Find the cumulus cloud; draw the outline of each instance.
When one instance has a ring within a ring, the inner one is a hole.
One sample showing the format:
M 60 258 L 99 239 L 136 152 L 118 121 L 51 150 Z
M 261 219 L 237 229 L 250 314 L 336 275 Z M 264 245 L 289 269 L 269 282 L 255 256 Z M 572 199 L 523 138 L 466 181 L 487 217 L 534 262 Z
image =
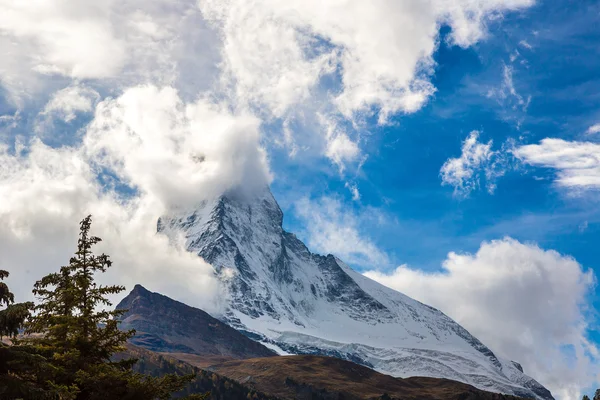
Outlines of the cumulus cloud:
M 449 158 L 443 165 L 440 170 L 440 174 L 442 181 L 442 185 L 449 185 L 454 187 L 454 194 L 462 197 L 466 197 L 474 190 L 480 187 L 483 180 L 489 193 L 493 193 L 496 187 L 495 180 L 504 174 L 504 165 L 505 161 L 502 151 L 496 152 L 491 150 L 493 142 L 491 141 L 484 143 L 479 142 L 479 131 L 472 131 L 463 143 L 461 151 L 461 156 L 457 158 Z
M 380 121 L 385 121 L 390 114 L 400 111 L 411 112 L 420 108 L 435 90 L 429 80 L 434 62 L 432 57 L 437 45 L 440 24 L 447 24 L 452 28 L 450 41 L 466 48 L 485 36 L 485 22 L 498 12 L 523 8 L 533 4 L 532 0 L 459 1 L 453 2 L 431 0 L 427 2 L 382 0 L 370 2 L 353 1 L 327 2 L 293 0 L 284 2 L 271 0 L 249 1 L 236 0 L 228 1 L 208 0 L 199 2 L 204 14 L 222 33 L 226 43 L 222 52 L 224 66 L 230 79 L 236 83 L 235 92 L 242 98 L 265 105 L 276 115 L 280 115 L 299 99 L 308 96 L 319 77 L 335 70 L 341 73 L 341 88 L 334 95 L 334 106 L 346 117 L 376 107 L 380 110 Z
M 56 151 L 37 140 L 29 146 L 27 156 L 11 155 L 4 147 L 0 153 L 0 197 L 0 239 L 1 266 L 11 272 L 11 282 L 19 296 L 27 296 L 35 280 L 65 264 L 75 249 L 79 220 L 90 212 L 94 213 L 93 232 L 106 240 L 100 248 L 112 256 L 116 264 L 111 277 L 131 288 L 133 284 L 140 282 L 168 292 L 177 297 L 195 300 L 215 310 L 213 299 L 218 286 L 214 282 L 211 267 L 184 251 L 169 246 L 165 239 L 155 234 L 157 207 L 139 198 L 124 204 L 102 190 L 95 179 L 95 175 L 78 150 L 66 147 Z M 163 280 L 165 269 L 177 279 Z M 203 288 L 207 293 L 195 293 L 198 288 Z
M 211 33 L 203 19 L 195 1 L 187 0 L 169 6 L 162 0 L 141 1 L 133 0 L 122 2 L 110 0 L 101 2 L 69 0 L 52 0 L 41 2 L 16 2 L 9 0 L 0 0 L 0 7 L 3 11 L 0 21 L 0 83 L 10 95 L 10 100 L 19 107 L 56 89 L 56 82 L 63 83 L 87 81 L 101 82 L 100 86 L 112 90 L 148 82 L 160 85 L 175 83 L 182 78 L 186 79 L 185 87 L 202 88 L 208 87 L 207 79 L 214 79 L 217 39 Z M 190 62 L 189 54 L 194 54 L 196 59 Z
M 184 0 L 175 4 L 159 0 L 104 1 L 100 4 L 92 1 L 52 0 L 37 4 L 0 0 L 0 52 L 7 57 L 0 58 L 0 82 L 19 108 L 36 97 L 51 96 L 58 81 L 63 87 L 82 81 L 91 81 L 116 96 L 128 87 L 149 83 L 159 86 L 173 86 L 187 101 L 214 88 L 213 96 L 227 99 L 231 107 L 250 110 L 264 120 L 279 119 L 284 123 L 295 116 L 308 122 L 300 132 L 284 131 L 284 143 L 293 146 L 292 155 L 300 148 L 320 152 L 340 167 L 359 160 L 360 150 L 356 134 L 342 131 L 330 136 L 320 123 L 318 114 L 352 120 L 349 130 L 357 130 L 363 114 L 378 113 L 379 123 L 385 123 L 393 113 L 417 111 L 436 90 L 430 82 L 435 64 L 433 56 L 439 41 L 440 25 L 450 25 L 449 42 L 466 48 L 485 37 L 487 22 L 504 12 L 522 9 L 533 4 L 533 0 L 461 0 L 450 2 L 443 0 L 413 1 L 380 0 L 373 2 L 351 1 L 332 2 L 255 0 L 251 1 Z M 295 136 L 317 135 L 321 138 L 321 146 L 296 146 Z M 66 111 L 65 117 L 72 119 L 72 113 Z
M 520 362 L 526 372 L 548 387 L 558 399 L 580 399 L 580 390 L 596 382 L 600 374 L 598 349 L 588 341 L 587 296 L 596 284 L 591 270 L 587 271 L 574 259 L 551 250 L 544 250 L 533 244 L 524 244 L 510 238 L 500 240 L 484 242 L 475 254 L 450 253 L 444 263 L 442 272 L 430 273 L 401 266 L 390 273 L 369 270 L 365 275 L 401 292 L 440 309 L 462 325 L 499 355 Z
M 387 255 L 376 246 L 371 240 L 360 233 L 360 221 L 357 215 L 344 209 L 340 201 L 330 197 L 323 197 L 317 200 L 311 200 L 307 198 L 303 198 L 296 202 L 294 208 L 296 216 L 303 220 L 306 230 L 309 247 L 317 252 L 333 254 L 352 264 L 380 266 L 390 264 Z
M 561 139 L 545 138 L 538 144 L 524 145 L 514 150 L 514 155 L 526 163 L 535 166 L 555 169 L 557 173 L 555 182 L 559 186 L 573 191 L 600 188 L 600 144 L 587 142 L 567 141 Z
M 117 99 L 107 99 L 98 105 L 95 117 L 84 140 L 84 148 L 91 161 L 113 172 L 123 183 L 136 189 L 146 195 L 156 196 L 167 208 L 190 207 L 201 199 L 216 196 L 233 187 L 239 186 L 250 191 L 268 184 L 271 178 L 267 163 L 267 156 L 260 144 L 259 119 L 246 113 L 234 114 L 227 110 L 226 106 L 201 99 L 193 103 L 184 103 L 173 88 L 158 89 L 152 85 L 130 89 Z
M 140 282 L 167 294 L 214 311 L 219 288 L 211 267 L 195 255 L 169 245 L 167 240 L 156 234 L 156 221 L 161 214 L 178 207 L 188 207 L 203 198 L 217 195 L 232 187 L 241 187 L 251 190 L 268 182 L 270 177 L 265 154 L 258 142 L 258 124 L 255 118 L 231 113 L 201 99 L 193 103 L 184 103 L 174 90 L 147 86 L 130 89 L 118 98 L 105 100 L 98 104 L 94 119 L 87 129 L 81 146 L 52 148 L 35 139 L 28 143 L 18 143 L 13 153 L 5 144 L 0 151 L 0 254 L 0 266 L 12 272 L 19 294 L 27 293 L 34 280 L 63 264 L 68 258 L 76 241 L 77 221 L 90 212 L 95 218 L 94 232 L 105 238 L 104 249 L 112 255 L 118 267 L 115 278 L 129 285 Z M 132 193 L 126 195 L 123 190 L 114 190 L 120 186 L 129 187 Z

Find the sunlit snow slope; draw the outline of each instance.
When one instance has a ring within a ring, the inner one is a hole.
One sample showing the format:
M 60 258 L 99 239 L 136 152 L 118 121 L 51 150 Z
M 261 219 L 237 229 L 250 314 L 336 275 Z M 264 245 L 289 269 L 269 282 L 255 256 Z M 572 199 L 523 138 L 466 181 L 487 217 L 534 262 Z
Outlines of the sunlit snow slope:
M 441 312 L 364 277 L 332 255 L 323 256 L 314 254 L 294 235 L 282 229 L 283 213 L 268 189 L 260 195 L 251 199 L 228 195 L 200 204 L 195 210 L 163 217 L 158 221 L 158 231 L 167 235 L 173 240 L 184 240 L 186 248 L 211 263 L 229 291 L 228 311 L 221 318 L 232 326 L 282 353 L 330 355 L 360 363 L 381 372 L 400 377 L 417 376 L 443 377 L 468 383 L 480 389 L 542 399 L 552 399 L 550 392 L 523 372 L 519 364 L 496 357 L 493 352 L 458 324 Z

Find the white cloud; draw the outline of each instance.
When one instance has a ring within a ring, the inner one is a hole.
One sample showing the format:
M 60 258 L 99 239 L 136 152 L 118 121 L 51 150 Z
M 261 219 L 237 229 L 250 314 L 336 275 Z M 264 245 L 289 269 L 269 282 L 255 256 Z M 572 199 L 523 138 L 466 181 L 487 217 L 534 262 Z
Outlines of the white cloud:
M 2 12 L 0 19 L 0 48 L 5 50 L 11 46 L 16 46 L 11 52 L 18 62 L 17 64 L 3 58 L 0 65 L 4 83 L 12 81 L 16 84 L 22 76 L 30 76 L 32 71 L 44 74 L 59 74 L 76 78 L 100 78 L 112 76 L 119 71 L 125 61 L 126 50 L 123 42 L 116 37 L 110 18 L 114 1 L 94 2 L 83 2 L 68 0 L 54 0 L 38 2 L 16 2 L 8 0 L 1 0 L 0 5 Z
M 505 104 L 513 109 L 518 109 L 526 113 L 531 101 L 531 96 L 524 98 L 517 90 L 514 84 L 513 76 L 514 72 L 514 67 L 507 65 L 503 66 L 502 82 L 499 88 L 492 89 L 488 93 L 488 97 L 495 98 L 500 102 Z M 517 51 L 511 58 L 511 62 L 515 61 L 519 53 Z
M 352 196 L 352 200 L 357 201 L 359 201 L 361 196 L 358 187 L 355 183 L 351 183 L 347 182 L 346 181 L 345 186 L 350 192 Z
M 264 120 L 298 118 L 308 122 L 299 132 L 283 131 L 284 143 L 292 147 L 290 153 L 295 155 L 298 150 L 316 152 L 329 158 L 341 168 L 360 159 L 359 137 L 348 130 L 360 130 L 360 125 L 351 124 L 334 135 L 327 135 L 327 128 L 320 124 L 318 115 L 349 119 L 354 123 L 373 112 L 378 113 L 379 123 L 385 123 L 393 113 L 417 111 L 436 90 L 430 81 L 435 63 L 433 56 L 439 41 L 439 26 L 445 23 L 451 27 L 450 42 L 467 48 L 486 36 L 486 23 L 504 12 L 522 9 L 533 4 L 533 0 L 430 0 L 423 2 L 412 0 L 379 0 L 372 2 L 345 0 L 323 3 L 318 1 L 230 0 L 185 0 L 174 3 L 163 0 L 94 1 L 50 0 L 41 3 L 0 0 L 0 54 L 0 82 L 18 107 L 26 106 L 34 100 L 51 96 L 58 83 L 62 88 L 91 82 L 101 92 L 117 96 L 128 87 L 143 84 L 175 87 L 186 101 L 204 95 L 227 100 L 231 108 L 249 110 Z M 323 146 L 298 146 L 294 136 L 313 135 L 321 138 Z M 72 113 L 66 112 L 66 118 L 72 118 Z
M 88 213 L 94 214 L 94 231 L 106 240 L 102 246 L 114 259 L 116 266 L 112 277 L 130 287 L 135 283 L 145 284 L 164 293 L 214 311 L 219 289 L 211 267 L 195 255 L 178 248 L 169 247 L 167 240 L 156 234 L 156 222 L 159 216 L 175 207 L 188 207 L 203 198 L 216 195 L 234 186 L 251 190 L 268 182 L 270 177 L 265 154 L 258 142 L 258 121 L 252 117 L 234 114 L 204 100 L 188 103 L 183 102 L 172 88 L 159 89 L 148 86 L 129 89 L 118 99 L 108 99 L 98 104 L 94 119 L 87 129 L 81 146 L 52 148 L 35 139 L 30 143 L 17 143 L 15 154 L 3 145 L 0 154 L 0 267 L 11 271 L 17 294 L 22 296 L 29 292 L 35 279 L 63 264 L 68 258 L 76 241 L 77 222 Z M 114 187 L 120 184 L 130 185 L 136 192 L 129 196 L 121 195 Z M 167 266 L 170 279 L 163 279 Z M 104 184 L 98 179 L 98 171 L 104 171 L 100 177 Z
M 595 134 L 600 133 L 600 123 L 596 123 L 588 128 L 586 132 L 587 134 L 591 135 Z
M 18 127 L 21 119 L 21 115 L 19 111 L 16 111 L 14 114 L 0 115 L 0 140 L 7 138 L 12 130 Z
M 0 81 L 15 105 L 22 107 L 32 100 L 55 90 L 56 82 L 67 84 L 93 80 L 113 92 L 117 89 L 142 83 L 172 84 L 185 77 L 186 83 L 180 88 L 208 88 L 208 79 L 214 79 L 217 39 L 207 27 L 194 0 L 184 0 L 175 4 L 168 4 L 162 0 L 130 0 L 123 2 L 111 0 L 99 2 L 87 0 L 51 0 L 39 2 L 15 2 L 11 0 L 0 0 L 0 7 L 3 11 L 0 17 Z M 190 54 L 194 54 L 194 60 L 190 62 Z
M 485 143 L 478 142 L 480 132 L 476 131 L 472 131 L 463 143 L 461 151 L 461 156 L 457 158 L 449 158 L 440 169 L 440 174 L 442 181 L 442 185 L 448 185 L 453 186 L 455 195 L 466 197 L 474 190 L 480 187 L 484 176 L 485 176 L 485 182 L 488 192 L 493 193 L 496 179 L 504 173 L 503 159 L 500 152 L 491 151 L 492 145 L 492 141 Z
M 92 111 L 96 102 L 99 100 L 100 96 L 95 90 L 81 85 L 73 85 L 60 90 L 54 93 L 49 101 L 45 106 L 41 114 L 59 118 L 66 122 L 69 122 L 75 119 L 78 113 L 88 113 Z
M 450 253 L 443 265 L 443 272 L 429 273 L 401 266 L 389 274 L 376 271 L 368 271 L 365 275 L 401 292 L 440 309 L 462 325 L 499 355 L 519 362 L 523 365 L 525 372 L 547 386 L 558 399 L 580 399 L 580 390 L 600 380 L 599 356 L 598 351 L 587 339 L 588 321 L 586 313 L 586 297 L 594 287 L 595 281 L 591 270 L 586 271 L 574 259 L 551 250 L 547 251 L 531 244 L 524 244 L 509 238 L 483 243 L 476 254 L 464 254 Z
M 340 200 L 328 197 L 323 197 L 318 200 L 301 199 L 295 203 L 295 214 L 303 220 L 307 235 L 309 247 L 317 252 L 333 254 L 352 264 L 381 266 L 389 263 L 387 255 L 376 246 L 371 240 L 360 233 L 360 220 L 356 215 L 343 209 Z
M 228 76 L 235 85 L 236 94 L 243 99 L 265 105 L 276 115 L 281 115 L 291 105 L 309 95 L 320 76 L 337 70 L 341 73 L 342 85 L 335 97 L 335 106 L 344 116 L 351 117 L 356 113 L 376 107 L 380 109 L 380 121 L 384 122 L 391 113 L 417 111 L 435 91 L 429 80 L 434 62 L 432 57 L 437 45 L 440 23 L 446 23 L 452 27 L 451 41 L 465 48 L 485 37 L 485 22 L 498 12 L 523 8 L 533 4 L 533 0 L 453 1 L 431 0 L 427 2 L 382 0 L 368 2 L 358 1 L 336 1 L 323 3 L 318 1 L 233 0 L 229 1 L 207 0 L 199 3 L 204 14 L 222 33 L 225 39 L 222 55 Z
M 567 189 L 574 190 L 596 189 L 600 188 L 600 144 L 587 142 L 567 141 L 560 139 L 545 138 L 539 144 L 525 145 L 514 150 L 514 155 L 527 163 L 535 166 L 555 169 L 557 171 L 556 184 Z
M 190 206 L 202 199 L 218 195 L 230 188 L 240 186 L 249 190 L 263 186 L 271 180 L 266 154 L 260 144 L 259 119 L 246 113 L 234 114 L 229 111 L 226 104 L 211 103 L 208 99 L 201 99 L 193 103 L 184 103 L 173 88 L 159 89 L 153 86 L 144 86 L 130 89 L 117 99 L 107 99 L 98 105 L 94 121 L 90 125 L 83 144 L 87 154 L 93 162 L 111 170 L 125 183 L 136 188 L 144 194 L 155 196 L 168 208 Z
M 519 45 L 525 48 L 530 50 L 534 48 L 533 47 L 530 43 L 525 40 L 521 40 L 520 42 L 519 40 Z
M 340 173 L 344 171 L 346 164 L 354 162 L 360 155 L 360 150 L 358 144 L 350 138 L 344 130 L 340 129 L 336 122 L 331 119 L 321 115 L 319 119 L 321 125 L 325 131 L 324 133 L 326 144 L 325 155 L 334 163 L 338 166 Z

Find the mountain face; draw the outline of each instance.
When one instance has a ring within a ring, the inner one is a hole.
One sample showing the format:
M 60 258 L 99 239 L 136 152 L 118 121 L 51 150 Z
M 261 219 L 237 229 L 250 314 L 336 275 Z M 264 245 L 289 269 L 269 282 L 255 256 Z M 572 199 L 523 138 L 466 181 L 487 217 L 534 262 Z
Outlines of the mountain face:
M 136 329 L 136 335 L 129 342 L 155 352 L 182 353 L 188 353 L 200 355 L 214 361 L 260 357 L 267 357 L 276 355 L 275 353 L 256 341 L 250 339 L 226 324 L 212 317 L 204 311 L 186 305 L 159 294 L 151 292 L 137 284 L 134 289 L 117 305 L 117 309 L 124 309 L 129 310 L 122 316 L 121 329 Z
M 525 374 L 517 363 L 499 358 L 487 347 L 461 326 L 441 312 L 373 281 L 356 272 L 332 255 L 324 256 L 312 253 L 296 236 L 282 229 L 283 213 L 270 192 L 266 190 L 252 199 L 229 195 L 201 203 L 196 209 L 162 217 L 158 222 L 157 230 L 175 241 L 185 241 L 185 247 L 210 263 L 229 292 L 228 309 L 220 319 L 249 336 L 276 349 L 282 354 L 320 354 L 350 360 L 396 377 L 422 376 L 446 378 L 467 383 L 484 390 L 540 399 L 552 399 L 551 392 Z

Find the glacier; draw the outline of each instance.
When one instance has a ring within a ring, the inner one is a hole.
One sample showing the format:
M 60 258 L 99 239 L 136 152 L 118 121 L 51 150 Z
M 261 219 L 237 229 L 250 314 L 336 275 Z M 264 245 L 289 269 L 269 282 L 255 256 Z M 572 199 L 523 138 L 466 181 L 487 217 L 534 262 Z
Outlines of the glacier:
M 157 225 L 158 232 L 166 235 L 173 241 L 182 241 L 187 250 L 195 253 L 211 264 L 227 291 L 226 311 L 219 318 L 224 322 L 282 354 L 320 354 L 346 359 L 396 377 L 422 376 L 444 378 L 465 382 L 483 390 L 539 399 L 554 399 L 548 390 L 526 374 L 518 363 L 501 358 L 457 323 L 440 311 L 384 286 L 358 273 L 335 256 L 314 254 L 293 234 L 283 230 L 283 213 L 269 189 L 251 196 L 232 192 L 211 200 L 205 200 L 192 210 L 179 211 L 159 218 Z

